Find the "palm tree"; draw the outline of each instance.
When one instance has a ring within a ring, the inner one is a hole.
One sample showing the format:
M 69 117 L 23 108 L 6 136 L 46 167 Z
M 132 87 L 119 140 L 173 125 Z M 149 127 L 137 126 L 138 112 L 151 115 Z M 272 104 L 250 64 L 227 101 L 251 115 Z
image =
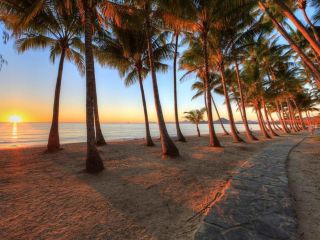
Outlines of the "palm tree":
M 102 171 L 104 167 L 102 160 L 96 147 L 96 137 L 94 124 L 94 112 L 99 110 L 94 106 L 97 105 L 95 89 L 95 83 L 94 62 L 92 46 L 93 26 L 93 18 L 95 14 L 99 14 L 102 12 L 97 10 L 98 4 L 103 2 L 98 0 L 89 1 L 83 0 L 50 1 L 38 0 L 34 1 L 30 0 L 2 0 L 0 3 L 0 9 L 6 9 L 8 13 L 15 14 L 15 8 L 17 8 L 25 10 L 17 15 L 17 23 L 14 32 L 18 33 L 22 30 L 43 11 L 50 6 L 52 1 L 59 4 L 59 8 L 63 6 L 69 10 L 69 14 L 72 15 L 71 12 L 75 10 L 75 6 L 77 6 L 84 20 L 85 50 L 86 93 L 86 115 L 87 137 L 87 147 L 86 170 L 90 173 L 96 173 Z M 104 6 L 110 2 L 103 1 Z M 97 136 L 103 135 L 98 132 Z M 106 14 L 109 12 L 105 11 L 103 12 Z M 97 17 L 94 19 L 102 19 Z
M 174 96 L 174 111 L 176 128 L 178 141 L 187 142 L 181 131 L 179 122 L 178 105 L 177 82 L 177 63 L 179 55 L 178 49 L 179 45 L 180 36 L 183 36 L 183 32 L 189 32 L 192 28 L 193 23 L 190 20 L 190 14 L 192 14 L 192 1 L 178 0 L 172 0 L 165 2 L 164 0 L 162 6 L 163 10 L 163 18 L 165 25 L 172 33 L 172 41 L 174 44 L 173 70 Z
M 307 0 L 297 0 L 297 6 L 301 11 L 305 20 L 309 25 L 318 44 L 320 43 L 320 39 L 318 35 L 318 33 L 314 25 L 311 21 L 307 14 L 306 10 L 307 6 Z
M 177 31 L 175 31 L 173 35 L 174 35 L 174 39 L 175 43 L 174 42 L 175 47 L 174 52 L 173 69 L 174 93 L 174 103 L 175 119 L 176 129 L 177 133 L 178 141 L 185 142 L 186 142 L 186 140 L 181 131 L 179 123 L 178 108 L 177 89 L 177 64 L 178 52 L 179 36 L 179 32 Z
M 205 94 L 204 81 L 203 79 L 200 79 L 200 81 L 197 81 L 192 84 L 191 89 L 196 91 L 195 95 L 192 98 L 192 100 L 197 98 Z M 212 103 L 214 107 L 219 121 L 222 129 L 224 133 L 224 135 L 229 135 L 229 134 L 226 130 L 223 123 L 219 112 L 215 102 L 213 98 L 213 96 L 211 96 L 212 100 Z M 205 108 L 207 108 L 206 105 L 207 107 L 206 101 L 206 97 L 205 100 Z M 213 90 L 213 84 L 210 84 L 212 86 L 211 90 L 212 88 Z M 214 78 L 210 78 L 211 80 L 211 82 L 213 82 L 212 79 Z M 200 78 L 200 76 L 197 77 Z
M 50 48 L 50 60 L 54 63 L 57 55 L 60 55 L 59 65 L 54 98 L 53 113 L 51 126 L 48 140 L 47 149 L 48 152 L 53 152 L 60 149 L 59 130 L 58 126 L 59 120 L 59 106 L 64 60 L 67 59 L 75 63 L 79 71 L 83 74 L 84 72 L 84 61 L 80 51 L 83 45 L 81 41 L 81 33 L 82 29 L 79 25 L 80 17 L 76 11 L 73 11 L 71 16 L 67 13 L 67 9 L 58 7 L 56 3 L 51 2 L 50 5 L 37 15 L 37 17 L 29 21 L 25 29 L 23 29 L 16 34 L 16 44 L 19 54 L 30 49 L 37 49 Z M 19 22 L 19 19 L 15 19 L 11 14 L 6 14 L 2 19 L 9 28 L 14 29 Z M 24 9 L 15 8 L 14 15 L 23 14 Z
M 102 171 L 104 167 L 101 157 L 95 145 L 96 144 L 95 127 L 94 129 L 95 123 L 94 121 L 95 117 L 94 111 L 97 110 L 96 104 L 95 81 L 95 74 L 93 52 L 92 42 L 93 30 L 93 26 L 92 19 L 94 15 L 96 8 L 95 1 L 88 1 L 82 0 L 78 2 L 83 10 L 84 14 L 85 52 L 86 70 L 86 88 L 87 92 L 86 97 L 86 111 L 87 139 L 87 151 L 86 168 L 89 173 L 96 173 Z
M 195 72 L 203 81 L 204 91 L 205 104 L 207 109 L 207 114 L 209 133 L 210 138 L 209 139 L 209 146 L 218 147 L 222 147 L 218 139 L 214 130 L 212 111 L 211 98 L 211 89 L 209 81 L 210 81 L 209 72 L 209 64 L 206 68 L 206 63 L 204 55 L 204 51 L 203 47 L 201 43 L 197 38 L 192 35 L 188 35 L 188 38 L 185 40 L 188 42 L 189 48 L 185 51 L 180 59 L 179 64 L 181 69 L 188 71 L 182 76 L 181 81 L 185 77 Z M 209 93 L 209 98 L 208 96 Z
M 142 23 L 143 23 L 140 27 L 146 31 L 146 38 L 148 51 L 148 55 L 149 65 L 153 87 L 154 98 L 156 111 L 157 113 L 161 144 L 162 148 L 162 155 L 170 157 L 178 157 L 180 152 L 170 137 L 167 130 L 165 122 L 161 105 L 159 92 L 158 87 L 156 71 L 155 62 L 155 58 L 152 45 L 152 38 L 160 28 L 159 23 L 163 22 L 161 18 L 162 15 L 161 2 L 154 0 L 147 0 L 143 1 L 139 0 L 134 0 L 129 2 L 131 9 L 130 9 L 132 14 L 133 12 L 136 22 L 138 18 L 142 19 Z
M 292 12 L 291 10 L 286 4 L 283 0 L 273 0 L 273 2 L 277 7 L 278 5 L 279 9 L 284 16 L 288 18 L 301 33 L 310 44 L 311 46 L 318 55 L 320 55 L 320 46 L 318 42 L 312 37 L 306 28 L 300 21 Z
M 194 110 L 187 112 L 185 112 L 185 118 L 192 123 L 194 123 L 196 126 L 198 137 L 202 136 L 201 135 L 200 133 L 199 126 L 200 122 L 203 120 L 206 109 L 204 108 L 200 110 Z
M 294 41 L 284 28 L 278 22 L 275 18 L 271 11 L 267 8 L 266 4 L 261 1 L 259 1 L 259 6 L 261 10 L 265 12 L 270 19 L 274 26 L 277 30 L 284 38 L 289 43 L 291 47 L 299 56 L 305 64 L 311 71 L 315 76 L 316 81 L 320 83 L 320 72 L 314 64 L 308 57 Z
M 112 32 L 113 38 L 109 36 L 104 36 L 97 41 L 99 46 L 97 57 L 102 65 L 106 64 L 119 70 L 120 75 L 125 78 L 125 85 L 130 86 L 138 81 L 139 84 L 142 100 L 144 112 L 146 133 L 146 146 L 153 146 L 154 144 L 151 137 L 145 96 L 143 82 L 150 70 L 149 67 L 148 54 L 146 38 L 146 33 L 143 29 L 137 30 L 123 29 L 113 25 Z M 155 59 L 155 66 L 156 70 L 166 72 L 168 65 L 161 63 L 161 61 L 172 57 L 173 49 L 173 44 L 166 44 L 163 40 L 164 36 L 161 34 L 157 37 L 153 38 L 152 46 Z

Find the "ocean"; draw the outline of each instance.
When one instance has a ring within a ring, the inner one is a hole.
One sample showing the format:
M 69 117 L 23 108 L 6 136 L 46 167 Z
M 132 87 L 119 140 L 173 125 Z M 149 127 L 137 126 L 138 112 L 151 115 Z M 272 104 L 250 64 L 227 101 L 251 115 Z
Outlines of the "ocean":
M 50 123 L 0 123 L 0 149 L 7 148 L 27 147 L 34 146 L 44 146 L 46 145 L 50 128 Z M 102 130 L 105 137 L 106 141 L 123 141 L 131 139 L 142 139 L 145 135 L 145 128 L 143 123 L 107 123 L 101 125 Z M 62 143 L 69 143 L 86 142 L 86 127 L 85 123 L 60 123 L 59 127 L 60 141 Z M 194 124 L 182 123 L 180 125 L 182 131 L 185 136 L 197 135 L 196 129 Z M 159 137 L 158 125 L 155 123 L 150 123 L 150 128 L 152 137 L 157 138 Z M 168 131 L 171 136 L 176 136 L 175 123 L 168 123 L 167 126 Z M 208 124 L 200 124 L 199 127 L 202 134 L 208 134 Z M 215 129 L 218 134 L 223 132 L 220 125 L 215 124 Z M 250 127 L 253 130 L 258 130 L 259 126 L 256 124 L 251 124 Z M 237 124 L 238 131 L 244 131 L 243 124 Z M 225 128 L 229 131 L 229 125 L 225 123 Z

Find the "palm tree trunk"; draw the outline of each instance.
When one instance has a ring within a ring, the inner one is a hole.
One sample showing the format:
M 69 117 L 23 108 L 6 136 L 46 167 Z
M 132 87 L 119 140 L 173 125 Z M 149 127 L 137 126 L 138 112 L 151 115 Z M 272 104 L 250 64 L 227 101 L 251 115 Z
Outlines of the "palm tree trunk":
M 198 137 L 200 137 L 201 136 L 198 124 L 196 124 L 196 126 Z
M 85 52 L 86 74 L 86 116 L 87 138 L 87 147 L 86 170 L 90 173 L 96 173 L 102 171 L 104 167 L 102 160 L 98 151 L 95 144 L 95 139 L 94 116 L 94 85 L 95 81 L 94 68 L 94 62 L 92 46 L 92 14 L 91 9 L 86 0 L 82 0 L 84 6 L 85 20 Z
M 289 129 L 288 129 L 286 124 L 285 123 L 280 110 L 279 105 L 277 100 L 275 100 L 275 103 L 277 110 L 278 117 L 280 122 L 282 126 L 282 131 L 285 133 L 290 133 Z
M 291 104 L 291 106 L 293 114 L 295 125 L 298 130 L 299 131 L 303 130 L 303 128 L 301 124 L 300 117 L 299 119 L 299 114 L 298 114 L 298 117 L 296 117 L 296 113 L 298 113 L 300 113 L 298 111 L 298 109 L 295 109 L 293 105 Z M 292 102 L 290 101 L 289 99 L 290 103 Z
M 300 10 L 302 11 L 305 21 L 306 21 L 309 25 L 313 33 L 314 37 L 319 45 L 320 42 L 320 39 L 315 27 L 309 18 L 306 12 L 306 9 L 304 8 Z
M 56 151 L 60 149 L 59 130 L 59 106 L 60 98 L 61 86 L 63 69 L 66 50 L 65 48 L 62 48 L 59 65 L 58 72 L 57 80 L 55 90 L 54 102 L 53 109 L 53 114 L 51 126 L 48 140 L 47 149 L 48 152 L 52 152 Z
M 308 111 L 304 112 L 306 113 L 306 116 L 308 121 L 308 125 L 311 126 L 312 124 L 310 117 L 308 113 Z
M 204 89 L 204 100 L 206 111 L 208 111 L 207 98 L 206 92 Z
M 158 88 L 157 80 L 155 71 L 154 62 L 153 52 L 152 47 L 151 32 L 150 20 L 148 15 L 146 20 L 147 28 L 146 26 L 147 36 L 148 53 L 149 57 L 149 63 L 153 86 L 154 99 L 155 103 L 156 112 L 157 112 L 158 121 L 160 136 L 163 156 L 176 157 L 180 156 L 179 155 L 179 151 L 170 137 L 167 131 L 163 115 L 160 99 Z
M 212 102 L 218 117 L 218 119 L 222 128 L 224 132 L 224 135 L 229 135 L 229 134 L 226 130 L 222 121 L 218 110 L 212 95 L 211 96 Z
M 279 6 L 283 14 L 289 19 L 305 38 L 310 44 L 311 46 L 318 55 L 319 57 L 320 55 L 320 47 L 318 43 L 316 41 L 309 33 L 307 30 L 300 21 L 291 11 L 287 6 L 287 5 L 280 0 L 274 0 L 275 4 Z
M 265 128 L 264 121 L 261 111 L 259 107 L 256 107 L 256 112 L 258 120 L 260 127 L 261 132 L 265 138 L 269 139 L 271 138 L 270 136 L 267 132 Z
M 234 142 L 244 142 L 244 141 L 237 133 L 234 120 L 229 97 L 226 85 L 226 81 L 224 73 L 224 67 L 223 62 L 222 62 L 219 69 L 221 77 L 221 81 L 224 93 L 227 110 L 230 123 L 230 127 Z
M 239 66 L 237 60 L 235 60 L 235 65 L 237 81 L 239 91 L 240 99 L 241 103 L 240 106 L 242 109 L 242 116 L 243 122 L 245 129 L 246 133 L 246 137 L 249 142 L 252 141 L 256 141 L 259 139 L 255 137 L 250 130 L 248 123 L 246 112 L 245 103 L 243 94 L 242 83 L 240 76 L 239 70 Z
M 272 124 L 275 130 L 282 131 L 282 128 L 280 127 L 279 126 L 274 120 L 270 111 L 269 110 L 268 114 Z
M 266 102 L 262 101 L 262 105 L 263 105 L 264 112 L 266 119 L 269 130 L 271 134 L 271 136 L 276 137 L 274 136 L 279 136 L 272 128 L 271 124 L 269 120 L 268 114 L 265 103 Z
M 142 100 L 144 113 L 145 122 L 146 134 L 146 145 L 149 146 L 154 146 L 153 140 L 152 140 L 150 132 L 148 116 L 146 101 L 145 96 L 144 90 L 142 77 L 141 74 L 141 70 L 139 69 L 137 69 L 139 76 L 139 83 Z
M 303 127 L 302 127 L 299 114 L 298 109 L 297 109 L 292 105 L 290 100 L 289 100 L 290 102 L 293 114 L 294 120 L 296 127 L 299 131 L 303 130 Z M 296 118 L 296 113 L 298 113 L 298 115 Z
M 177 135 L 178 141 L 185 142 L 186 142 L 186 140 L 181 131 L 179 123 L 178 111 L 178 107 L 177 90 L 177 63 L 178 49 L 179 33 L 177 32 L 175 32 L 175 46 L 173 64 L 174 82 L 174 104 L 175 116 L 175 120 Z
M 231 92 L 232 92 L 234 96 L 234 100 L 237 106 L 240 113 L 240 115 L 243 121 L 243 117 L 242 108 L 240 107 L 240 103 L 238 97 L 237 99 L 236 91 L 233 85 L 231 83 L 230 88 L 231 88 Z
M 207 34 L 203 34 L 203 42 L 205 65 L 205 89 L 206 93 L 207 111 L 208 125 L 209 131 L 209 135 L 210 139 L 209 146 L 216 147 L 221 147 L 221 145 L 216 135 L 214 128 L 212 114 L 211 95 L 211 90 L 209 84 L 209 68 L 208 57 Z
M 259 1 L 259 5 L 262 10 L 265 11 L 278 31 L 287 41 L 290 45 L 293 50 L 299 55 L 302 60 L 315 76 L 315 80 L 320 84 L 320 72 L 314 64 L 305 54 L 294 42 L 290 36 L 285 30 L 277 21 L 273 16 L 269 10 L 268 10 L 263 2 Z
M 94 80 L 93 86 L 94 104 L 94 115 L 95 127 L 96 141 L 96 145 L 98 146 L 102 146 L 107 144 L 102 133 L 99 116 L 98 105 L 97 95 L 96 86 L 96 80 L 95 82 Z M 92 72 L 95 73 L 95 71 Z M 95 80 L 95 76 L 94 79 Z
M 294 99 L 292 100 L 296 108 L 299 115 L 300 120 L 302 129 L 306 130 L 307 128 L 304 122 L 302 115 L 301 110 L 298 106 L 295 100 Z
M 230 88 L 231 86 L 231 90 L 235 97 L 235 101 L 238 108 L 240 112 L 241 118 L 243 121 L 243 116 L 241 107 L 240 106 L 239 101 L 236 96 L 236 92 L 233 86 L 231 84 Z M 236 126 L 236 122 L 235 124 L 235 127 L 237 135 L 238 134 L 240 134 L 240 133 Z
M 295 131 L 295 129 L 293 127 L 289 112 L 289 108 L 287 106 L 287 111 L 285 110 L 281 102 L 281 106 L 280 104 L 282 111 L 282 112 L 284 116 L 284 118 L 286 122 L 289 126 L 290 131 L 296 132 Z
M 286 99 L 286 101 L 288 109 L 289 116 L 292 127 L 295 132 L 298 132 L 299 131 L 296 126 L 294 119 L 293 111 L 292 110 L 291 105 L 288 99 Z

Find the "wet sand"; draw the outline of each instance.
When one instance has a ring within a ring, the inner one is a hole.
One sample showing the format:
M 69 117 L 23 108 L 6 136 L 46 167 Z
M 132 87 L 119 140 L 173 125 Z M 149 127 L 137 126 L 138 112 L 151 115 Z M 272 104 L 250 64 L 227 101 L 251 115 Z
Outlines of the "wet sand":
M 219 192 L 223 190 L 228 181 L 247 160 L 260 152 L 274 140 L 256 142 L 251 144 L 234 144 L 230 137 L 220 137 L 224 148 L 220 149 L 214 149 L 207 147 L 208 137 L 189 137 L 187 143 L 177 143 L 182 156 L 174 160 L 161 158 L 159 142 L 156 142 L 156 147 L 149 148 L 142 145 L 142 141 L 115 142 L 99 149 L 103 158 L 106 170 L 97 175 L 90 175 L 84 172 L 85 158 L 85 143 L 63 145 L 64 150 L 53 154 L 44 154 L 44 148 L 25 148 L 0 151 L 0 239 L 161 239 L 192 239 L 194 232 L 199 225 L 202 215 L 206 213 L 206 208 Z

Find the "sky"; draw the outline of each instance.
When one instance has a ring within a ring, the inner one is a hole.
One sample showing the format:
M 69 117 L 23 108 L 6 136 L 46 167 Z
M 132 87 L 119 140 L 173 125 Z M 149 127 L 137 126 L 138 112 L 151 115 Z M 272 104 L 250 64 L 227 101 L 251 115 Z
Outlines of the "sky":
M 54 65 L 49 61 L 49 50 L 30 50 L 19 55 L 14 46 L 14 40 L 10 40 L 7 44 L 0 43 L 0 52 L 8 62 L 0 72 L 0 122 L 7 122 L 12 115 L 17 115 L 21 117 L 24 122 L 51 122 L 54 92 L 58 67 L 58 57 Z M 100 120 L 105 123 L 116 122 L 135 123 L 144 121 L 141 97 L 138 84 L 126 88 L 116 69 L 102 68 L 96 63 L 96 77 Z M 85 122 L 85 78 L 80 75 L 74 65 L 66 60 L 64 68 L 61 91 L 60 106 L 60 122 Z M 170 122 L 174 121 L 173 90 L 173 71 L 171 63 L 166 74 L 158 73 L 157 75 L 162 107 L 166 121 Z M 183 120 L 183 112 L 201 108 L 204 106 L 203 98 L 191 100 L 194 93 L 191 89 L 191 85 L 195 81 L 195 77 L 191 77 L 182 83 L 178 83 L 178 94 L 179 112 L 180 120 Z M 147 105 L 150 121 L 157 121 L 156 111 L 155 111 L 151 78 L 148 76 L 144 82 Z M 226 118 L 228 117 L 224 103 L 224 98 L 215 94 L 214 98 L 217 104 L 222 117 Z M 241 119 L 240 113 L 236 110 L 236 106 L 232 105 L 236 121 Z M 255 115 L 249 108 L 248 112 L 248 119 L 255 120 Z M 178 80 L 184 74 L 180 70 L 178 73 Z

